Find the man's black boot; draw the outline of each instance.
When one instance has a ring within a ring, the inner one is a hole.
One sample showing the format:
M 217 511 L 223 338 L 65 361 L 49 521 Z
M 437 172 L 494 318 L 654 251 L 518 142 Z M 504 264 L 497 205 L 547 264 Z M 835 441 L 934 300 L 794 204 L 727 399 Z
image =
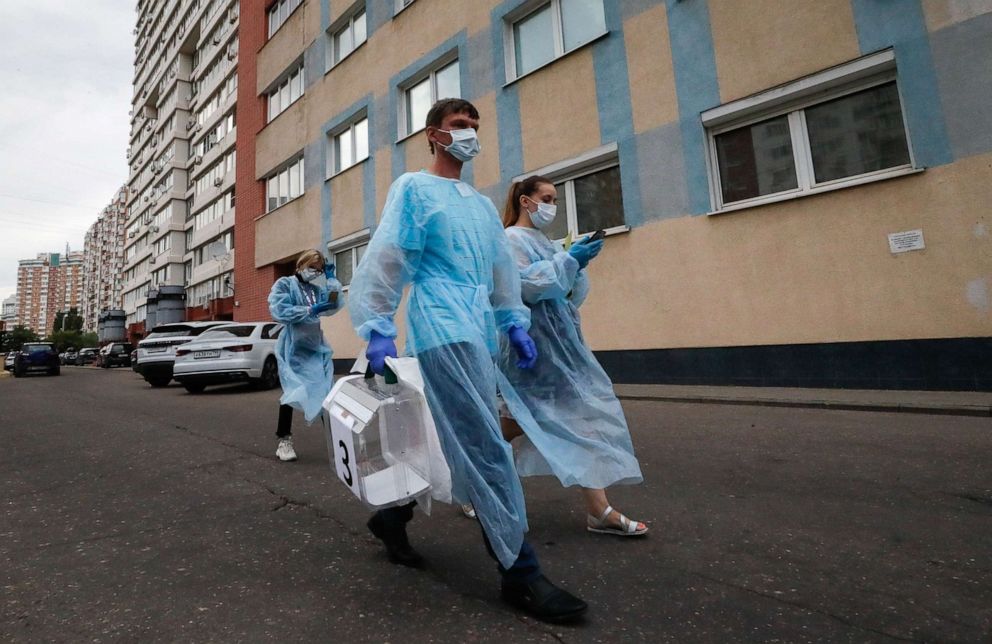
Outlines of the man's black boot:
M 542 575 L 530 583 L 515 581 L 504 576 L 501 585 L 501 596 L 504 601 L 526 612 L 539 620 L 554 623 L 564 623 L 578 620 L 586 611 L 588 607 L 586 603 L 563 589 L 557 587 Z
M 389 524 L 384 520 L 380 513 L 375 513 L 366 524 L 372 534 L 383 542 L 391 562 L 409 567 L 420 568 L 423 564 L 423 557 L 413 549 L 409 542 L 406 531 L 405 523 Z

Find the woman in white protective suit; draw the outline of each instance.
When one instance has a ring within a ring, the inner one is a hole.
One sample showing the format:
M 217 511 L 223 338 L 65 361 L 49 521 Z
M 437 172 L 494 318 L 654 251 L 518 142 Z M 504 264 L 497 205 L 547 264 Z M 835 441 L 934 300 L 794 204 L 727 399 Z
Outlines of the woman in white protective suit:
M 587 529 L 591 532 L 624 536 L 644 535 L 649 529 L 644 523 L 631 520 L 611 507 L 604 489 L 612 485 L 641 483 L 642 476 L 633 448 L 625 417 L 610 380 L 583 340 L 578 309 L 590 289 L 585 267 L 601 251 L 603 240 L 586 237 L 565 250 L 563 243 L 551 241 L 543 232 L 556 217 L 557 192 L 552 182 L 544 177 L 534 176 L 512 184 L 503 216 L 504 229 L 521 276 L 522 298 L 531 311 L 532 324 L 530 332 L 543 358 L 532 371 L 512 370 L 510 346 L 501 347 L 500 365 L 513 387 L 508 396 L 504 393 L 505 408 L 501 425 L 507 441 L 525 435 L 517 442 L 516 465 L 520 476 L 555 475 L 564 486 L 580 486 L 587 510 Z M 506 416 L 529 421 L 518 423 Z
M 318 250 L 307 250 L 298 257 L 295 275 L 280 278 L 274 283 L 267 300 L 272 318 L 286 326 L 277 340 L 276 355 L 282 389 L 277 430 L 278 444 L 276 454 L 281 461 L 293 461 L 297 458 L 291 435 L 292 412 L 294 408 L 302 412 L 308 424 L 319 415 L 323 401 L 331 389 L 333 378 L 332 349 L 324 339 L 320 326 L 319 317 L 332 315 L 342 309 L 342 285 L 334 276 L 334 266 L 325 262 L 323 255 Z

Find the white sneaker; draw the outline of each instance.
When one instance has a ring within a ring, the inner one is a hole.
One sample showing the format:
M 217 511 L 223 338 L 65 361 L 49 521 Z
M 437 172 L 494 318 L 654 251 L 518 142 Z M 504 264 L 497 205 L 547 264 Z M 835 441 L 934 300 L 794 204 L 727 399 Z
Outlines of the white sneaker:
M 293 461 L 297 460 L 297 455 L 293 446 L 293 442 L 291 437 L 286 437 L 279 440 L 278 446 L 276 452 L 276 456 L 282 461 Z
M 470 519 L 477 519 L 477 514 L 472 504 L 464 504 L 460 506 L 462 514 L 466 517 Z

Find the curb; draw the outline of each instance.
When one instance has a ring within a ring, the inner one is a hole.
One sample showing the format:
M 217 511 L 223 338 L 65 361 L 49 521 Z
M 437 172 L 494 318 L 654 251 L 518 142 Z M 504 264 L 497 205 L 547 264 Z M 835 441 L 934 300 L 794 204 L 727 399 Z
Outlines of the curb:
M 992 406 L 943 406 L 888 403 L 865 403 L 816 400 L 796 400 L 710 397 L 702 396 L 681 396 L 617 395 L 620 400 L 647 401 L 708 404 L 777 407 L 877 412 L 980 417 L 992 418 Z

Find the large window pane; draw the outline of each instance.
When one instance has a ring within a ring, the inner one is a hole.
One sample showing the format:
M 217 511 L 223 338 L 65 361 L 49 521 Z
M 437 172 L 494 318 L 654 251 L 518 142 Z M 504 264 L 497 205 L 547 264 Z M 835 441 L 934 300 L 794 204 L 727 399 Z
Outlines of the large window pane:
M 267 185 L 268 210 L 272 210 L 278 207 L 278 182 L 277 177 L 273 176 L 268 180 Z
M 336 148 L 338 159 L 337 170 L 341 171 L 353 165 L 352 150 L 352 133 L 350 129 L 343 132 L 337 136 L 337 141 Z
M 349 249 L 344 251 L 339 252 L 334 255 L 334 259 L 336 270 L 336 276 L 343 286 L 349 285 L 353 274 L 353 250 Z
M 366 25 L 366 15 L 364 11 L 354 18 L 354 25 L 353 29 L 354 35 L 353 39 L 354 41 L 354 47 L 356 47 L 365 41 L 367 36 Z
M 723 202 L 728 203 L 793 189 L 798 187 L 788 117 L 781 116 L 717 135 L 716 142 Z
M 300 193 L 299 189 L 300 181 L 300 165 L 295 163 L 289 168 L 289 198 L 292 199 L 298 197 Z
M 436 78 L 437 100 L 448 98 L 460 98 L 460 93 L 459 67 L 458 60 L 439 70 L 436 74 Z
M 561 0 L 561 10 L 562 16 L 564 49 L 567 51 L 573 49 L 606 31 L 603 4 L 603 0 Z
M 302 70 L 298 70 L 290 79 L 291 87 L 290 94 L 291 100 L 295 100 L 302 96 L 303 92 L 303 75 Z
M 350 24 L 349 25 L 337 33 L 334 38 L 334 54 L 335 62 L 338 62 L 346 56 L 352 49 L 352 37 Z
M 281 205 L 287 202 L 289 198 L 289 174 L 288 170 L 285 170 L 278 175 L 279 183 L 279 204 Z
M 551 5 L 547 5 L 513 25 L 513 34 L 516 62 L 516 75 L 521 75 L 533 70 L 550 61 L 555 57 L 555 51 Z
M 289 84 L 288 79 L 280 88 L 279 95 L 280 93 L 280 111 L 284 111 L 288 107 L 290 103 L 289 90 Z
M 355 142 L 355 161 L 357 162 L 366 159 L 369 153 L 368 128 L 368 119 L 363 119 L 356 124 L 354 132 Z
M 850 95 L 806 109 L 806 119 L 815 176 L 818 183 L 909 164 L 910 158 L 897 88 L 894 82 Z
M 426 118 L 432 103 L 430 92 L 430 79 L 425 80 L 410 88 L 407 92 L 407 133 L 411 133 L 419 130 L 425 127 Z
M 619 166 L 574 179 L 575 208 L 577 216 L 578 230 L 579 234 L 625 225 Z

